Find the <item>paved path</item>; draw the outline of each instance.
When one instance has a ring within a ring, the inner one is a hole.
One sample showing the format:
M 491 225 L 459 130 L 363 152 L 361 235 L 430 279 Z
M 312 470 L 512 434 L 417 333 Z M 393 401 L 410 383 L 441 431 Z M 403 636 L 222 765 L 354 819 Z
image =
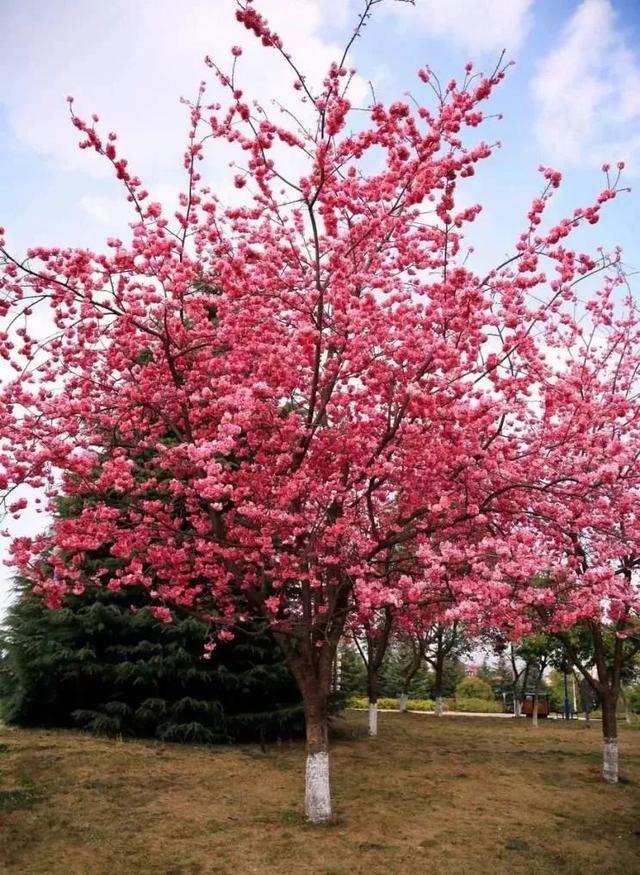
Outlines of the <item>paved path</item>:
M 449 711 L 445 710 L 442 716 L 453 716 L 484 717 L 512 718 L 515 716 L 511 713 L 493 713 L 477 712 Z M 405 712 L 402 712 L 398 709 L 386 709 L 378 708 L 379 713 L 405 713 L 418 714 L 428 716 L 437 716 L 434 711 L 427 711 L 407 709 Z M 365 712 L 368 710 L 364 708 L 351 708 L 348 710 L 353 710 Z
M 516 716 L 511 712 L 507 713 L 502 712 L 498 713 L 484 712 L 449 711 L 445 710 L 442 716 L 478 717 L 491 718 L 503 718 L 512 719 Z M 436 716 L 434 711 L 427 711 L 407 709 L 405 713 L 418 714 L 428 716 Z M 386 709 L 378 708 L 379 713 L 404 713 L 397 709 Z M 550 714 L 547 719 L 558 720 L 564 720 L 563 715 Z M 585 720 L 584 716 L 573 716 L 571 720 Z M 367 708 L 351 708 L 347 709 L 366 712 Z M 591 721 L 597 720 L 600 718 L 592 717 Z M 542 720 L 546 718 L 538 718 Z

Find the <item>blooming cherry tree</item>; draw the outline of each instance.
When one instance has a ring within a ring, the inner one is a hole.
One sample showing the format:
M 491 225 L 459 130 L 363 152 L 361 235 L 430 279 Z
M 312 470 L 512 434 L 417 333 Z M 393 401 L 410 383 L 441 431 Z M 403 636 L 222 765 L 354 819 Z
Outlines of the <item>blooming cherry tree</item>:
M 601 700 L 603 715 L 603 778 L 614 784 L 618 779 L 618 761 L 616 708 L 624 666 L 640 648 L 638 569 L 640 565 L 640 531 L 637 510 L 640 497 L 640 441 L 639 418 L 640 315 L 627 289 L 624 275 L 610 270 L 600 294 L 583 303 L 580 327 L 570 335 L 570 344 L 558 338 L 561 361 L 541 387 L 541 414 L 531 435 L 532 449 L 547 466 L 546 480 L 562 478 L 567 486 L 559 492 L 552 488 L 533 497 L 532 508 L 547 572 L 539 585 L 523 590 L 542 626 L 558 633 L 571 658 Z M 575 624 L 587 631 L 594 654 L 589 660 L 567 632 Z M 594 664 L 597 676 L 591 676 L 590 663 Z
M 306 814 L 315 823 L 331 818 L 326 708 L 336 648 L 348 618 L 361 602 L 399 607 L 426 602 L 443 581 L 463 623 L 484 612 L 494 626 L 510 614 L 511 581 L 539 568 L 538 535 L 531 534 L 528 494 L 560 495 L 572 475 L 553 476 L 542 463 L 546 447 L 530 438 L 540 422 L 530 398 L 544 368 L 546 336 L 558 331 L 574 303 L 573 279 L 592 272 L 594 261 L 565 251 L 563 241 L 577 225 L 597 220 L 601 203 L 617 194 L 613 183 L 596 203 L 542 233 L 540 222 L 560 175 L 544 170 L 546 190 L 534 203 L 514 257 L 484 278 L 466 267 L 461 236 L 481 207 L 457 208 L 457 189 L 493 151 L 477 134 L 486 100 L 505 74 L 501 66 L 485 77 L 467 68 L 463 81 L 442 86 L 428 69 L 419 70 L 419 95 L 412 101 L 374 102 L 363 115 L 349 100 L 354 76 L 344 57 L 331 66 L 320 88 L 312 87 L 251 0 L 239 3 L 235 17 L 271 51 L 278 52 L 293 79 L 292 105 L 271 113 L 250 100 L 240 83 L 241 51 L 233 48 L 228 71 L 209 60 L 219 95 L 210 103 L 204 84 L 190 108 L 191 128 L 184 164 L 187 182 L 178 213 L 167 217 L 119 152 L 117 137 L 71 113 L 85 148 L 93 149 L 111 164 L 135 213 L 130 240 L 110 239 L 103 253 L 74 248 L 32 248 L 24 261 L 11 254 L 0 231 L 3 328 L 0 353 L 15 369 L 0 393 L 0 483 L 10 515 L 27 507 L 29 489 L 80 496 L 83 508 L 78 518 L 54 521 L 49 533 L 13 541 L 14 562 L 37 580 L 44 599 L 55 608 L 69 591 L 143 584 L 156 615 L 170 623 L 172 606 L 185 606 L 209 618 L 213 631 L 208 654 L 247 612 L 268 619 L 304 696 L 307 727 Z M 234 152 L 238 204 L 224 206 L 201 177 L 202 157 L 218 145 Z M 100 574 L 86 578 L 84 556 L 104 548 L 121 562 L 107 585 Z M 36 313 L 48 306 L 53 330 L 38 335 Z M 539 264 L 544 258 L 559 271 L 551 280 Z M 360 27 L 374 4 L 366 2 Z

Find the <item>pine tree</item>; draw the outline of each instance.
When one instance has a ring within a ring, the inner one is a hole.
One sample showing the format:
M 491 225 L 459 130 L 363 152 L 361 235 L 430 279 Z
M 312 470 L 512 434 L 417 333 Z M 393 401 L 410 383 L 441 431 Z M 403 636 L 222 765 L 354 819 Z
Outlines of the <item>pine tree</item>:
M 69 597 L 63 610 L 47 609 L 33 593 L 30 581 L 20 580 L 17 599 L 8 612 L 0 642 L 3 655 L 0 671 L 0 692 L 4 719 L 22 726 L 80 726 L 96 732 L 127 736 L 146 736 L 168 741 L 203 743 L 260 740 L 295 736 L 303 732 L 304 717 L 298 690 L 271 635 L 255 626 L 238 630 L 233 641 L 218 644 L 212 660 L 203 659 L 204 645 L 209 637 L 208 625 L 186 613 L 175 612 L 174 623 L 163 623 L 143 608 L 133 612 L 130 607 L 145 604 L 142 588 L 127 588 L 121 592 L 102 589 Z

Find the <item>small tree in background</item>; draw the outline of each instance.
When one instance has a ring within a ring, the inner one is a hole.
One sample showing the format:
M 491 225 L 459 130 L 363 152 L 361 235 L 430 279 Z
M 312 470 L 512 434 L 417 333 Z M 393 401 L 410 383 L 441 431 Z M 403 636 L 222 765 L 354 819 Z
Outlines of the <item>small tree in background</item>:
M 444 677 L 446 664 L 454 659 L 458 659 L 470 650 L 470 642 L 465 637 L 461 624 L 455 621 L 450 624 L 438 623 L 430 631 L 425 642 L 425 659 L 431 667 L 434 675 L 433 694 L 436 703 L 435 712 L 436 716 L 442 716 L 443 712 Z
M 613 621 L 607 617 L 604 621 L 591 620 L 577 624 L 570 632 L 558 633 L 557 639 L 567 658 L 580 673 L 585 683 L 582 693 L 586 711 L 592 697 L 598 701 L 602 710 L 603 754 L 603 778 L 608 783 L 616 783 L 618 779 L 618 744 L 617 705 L 623 684 L 637 677 L 640 648 L 640 616 L 628 607 Z
M 378 713 L 379 675 L 388 651 L 394 619 L 393 610 L 387 606 L 382 609 L 369 611 L 366 617 L 359 622 L 357 628 L 353 634 L 352 639 L 365 667 L 367 683 L 368 713 L 368 734 L 372 737 L 376 737 L 378 733 Z
M 513 677 L 511 668 L 506 657 L 503 653 L 498 656 L 495 664 L 490 664 L 485 658 L 477 673 L 477 677 L 487 681 L 491 686 L 495 699 L 505 699 L 507 693 L 512 692 L 513 682 Z
M 340 646 L 340 691 L 345 694 L 349 694 L 361 696 L 366 695 L 366 688 L 367 684 L 366 669 L 361 657 L 352 641 L 345 639 Z
M 395 688 L 399 693 L 399 709 L 402 713 L 407 710 L 407 702 L 419 679 L 420 673 L 424 666 L 425 659 L 423 635 L 413 632 L 408 632 L 398 636 L 393 653 L 393 667 L 395 678 Z M 421 686 L 424 695 L 426 696 L 426 689 L 428 682 L 428 678 L 423 678 Z
M 489 701 L 494 699 L 494 693 L 490 684 L 485 680 L 478 677 L 470 676 L 462 679 L 459 683 L 456 689 L 456 696 L 460 698 L 476 698 Z
M 526 677 L 528 683 L 533 685 L 534 695 L 532 718 L 532 727 L 538 727 L 539 703 L 539 698 L 543 688 L 545 672 L 553 657 L 557 644 L 550 636 L 543 634 L 529 636 L 518 644 L 518 655 L 527 666 Z M 526 694 L 526 689 L 522 692 Z

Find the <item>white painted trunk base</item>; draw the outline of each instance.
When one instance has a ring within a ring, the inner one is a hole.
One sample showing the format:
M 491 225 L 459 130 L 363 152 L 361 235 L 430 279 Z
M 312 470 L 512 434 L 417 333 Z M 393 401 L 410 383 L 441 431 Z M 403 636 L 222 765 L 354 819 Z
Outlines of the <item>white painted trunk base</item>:
M 399 699 L 399 708 L 400 712 L 406 712 L 407 710 L 408 695 L 403 693 Z
M 368 732 L 369 736 L 375 737 L 378 733 L 378 707 L 377 703 L 370 703 L 369 706 Z
M 618 783 L 618 745 L 617 738 L 609 738 L 605 737 L 603 741 L 603 778 L 606 783 Z
M 308 820 L 314 823 L 322 823 L 328 821 L 332 817 L 331 806 L 329 766 L 329 752 L 317 752 L 307 754 L 306 765 L 305 802 L 305 814 Z
M 437 717 L 441 717 L 443 714 L 443 700 L 441 696 L 437 696 L 435 700 L 435 705 L 434 712 Z

